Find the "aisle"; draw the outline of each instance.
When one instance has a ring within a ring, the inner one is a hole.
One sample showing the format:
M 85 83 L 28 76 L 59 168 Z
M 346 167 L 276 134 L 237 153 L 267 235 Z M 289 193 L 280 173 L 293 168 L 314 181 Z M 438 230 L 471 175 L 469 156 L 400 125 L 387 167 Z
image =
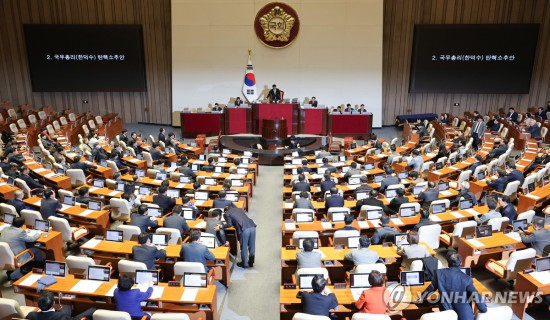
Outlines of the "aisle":
M 217 296 L 224 301 L 218 301 L 221 316 L 221 320 L 229 320 L 260 319 L 264 320 L 279 319 L 279 298 L 280 276 L 281 272 L 280 261 L 281 250 L 282 188 L 283 183 L 282 178 L 283 170 L 281 166 L 271 167 L 261 166 L 259 175 L 250 207 L 250 215 L 257 225 L 256 252 L 256 261 L 253 268 L 245 270 L 233 264 L 232 268 L 231 283 L 224 298 Z

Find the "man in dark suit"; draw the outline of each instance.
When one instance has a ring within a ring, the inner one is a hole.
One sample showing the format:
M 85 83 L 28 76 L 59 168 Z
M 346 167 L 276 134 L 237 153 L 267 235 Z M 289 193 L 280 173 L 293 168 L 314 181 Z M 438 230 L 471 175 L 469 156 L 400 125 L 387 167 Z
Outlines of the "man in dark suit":
M 336 186 L 336 183 L 333 181 L 329 172 L 325 172 L 323 179 L 323 180 L 321 183 L 321 195 L 324 195 L 326 191 L 328 191 L 332 188 Z M 309 191 L 309 190 L 310 189 L 306 190 Z
M 420 211 L 420 219 L 418 223 L 414 226 L 413 230 L 417 232 L 418 232 L 419 228 L 423 226 L 435 224 L 435 222 L 430 221 L 429 218 L 430 214 L 428 210 L 425 210 L 421 208 Z
M 364 113 L 368 113 L 368 110 L 366 109 L 364 104 L 361 104 L 358 110 L 357 111 L 362 114 Z
M 182 197 L 182 209 L 183 211 L 188 210 L 192 210 L 193 214 L 193 219 L 194 221 L 199 214 L 200 213 L 198 209 L 194 204 L 194 202 L 191 202 L 191 197 L 187 196 L 183 196 L 185 197 Z
M 240 106 L 242 103 L 242 101 L 240 97 L 237 97 L 234 102 L 235 107 L 236 106 Z
M 345 173 L 344 178 L 347 179 L 352 176 L 355 175 L 359 175 L 361 174 L 361 170 L 359 169 L 357 164 L 356 162 L 352 162 L 350 165 L 350 169 Z
M 527 234 L 526 236 L 525 231 L 520 231 L 521 239 L 523 243 L 530 244 L 533 249 L 535 249 L 538 255 L 542 255 L 543 251 L 546 246 L 550 245 L 550 229 L 545 229 L 545 223 L 544 218 L 538 217 L 534 217 L 532 224 L 534 231 Z
M 44 186 L 41 184 L 35 181 L 29 174 L 30 170 L 27 166 L 22 166 L 20 170 L 21 174 L 20 174 L 19 178 L 24 181 L 27 185 L 32 191 L 32 194 L 36 195 L 37 194 L 41 194 L 44 190 Z
M 477 154 L 474 158 L 475 160 L 474 164 L 470 167 L 470 170 L 472 171 L 472 175 L 473 174 L 478 166 L 482 165 L 482 159 L 481 155 Z M 472 177 L 475 179 L 477 179 L 477 177 Z
M 388 165 L 385 169 L 386 176 L 381 182 L 380 192 L 385 192 L 386 188 L 391 185 L 395 185 L 400 183 L 400 182 L 399 178 L 394 175 L 393 172 L 392 168 Z
M 70 306 L 65 306 L 58 311 L 57 312 L 54 308 L 55 297 L 53 292 L 47 291 L 43 291 L 37 302 L 40 311 L 32 312 L 29 313 L 26 318 L 32 320 L 80 320 L 83 318 L 89 319 L 93 319 L 93 313 L 97 310 L 94 308 L 90 308 L 83 312 L 73 317 L 71 317 L 72 310 Z
M 499 139 L 495 139 L 495 146 L 497 145 L 499 146 L 495 148 L 489 152 L 488 157 L 491 158 L 495 158 L 500 156 L 506 152 L 508 148 L 507 143 L 507 141 L 504 141 Z
M 537 121 L 534 119 L 530 119 L 529 122 L 529 126 L 526 130 L 525 128 L 525 133 L 529 133 L 532 139 L 542 139 L 540 127 L 537 125 Z
M 311 173 L 312 171 L 312 169 L 308 167 L 308 161 L 307 159 L 303 159 L 302 161 L 302 165 L 301 169 L 303 170 L 303 173 Z
M 227 196 L 225 191 L 220 191 L 218 195 L 218 199 L 214 199 L 213 204 L 213 208 L 218 208 L 222 209 L 228 206 L 235 207 L 235 206 L 232 201 L 226 199 L 226 195 Z
M 276 86 L 276 84 L 273 84 L 272 88 L 269 92 L 266 98 L 269 100 L 273 103 L 279 103 L 281 99 L 281 92 Z
M 143 231 L 138 237 L 139 246 L 133 246 L 132 249 L 133 260 L 139 262 L 145 263 L 148 270 L 155 270 L 155 260 L 166 258 L 166 252 L 164 249 L 160 249 L 156 246 L 151 243 L 151 235 Z
M 391 213 L 396 214 L 399 212 L 399 209 L 402 203 L 409 203 L 409 198 L 404 196 L 405 192 L 405 190 L 401 188 L 397 188 L 396 191 L 397 196 L 393 198 L 390 202 L 388 206 L 388 210 L 389 209 Z
M 10 169 L 10 164 L 7 156 L 0 156 L 0 167 L 4 173 Z
M 163 186 L 162 186 L 158 188 L 158 194 L 153 196 L 153 204 L 157 205 L 163 210 L 163 214 L 170 212 L 171 208 L 176 204 L 176 200 L 166 195 L 167 191 L 167 187 Z
M 354 219 L 353 215 L 349 214 L 346 214 L 344 218 L 344 220 L 345 226 L 341 228 L 337 229 L 340 230 L 356 230 L 358 229 L 352 226 Z
M 455 199 L 451 202 L 451 206 L 458 206 L 460 203 L 460 199 L 462 198 L 465 200 L 472 200 L 472 203 L 475 207 L 478 203 L 475 194 L 470 191 L 469 192 L 470 184 L 468 181 L 463 181 L 461 184 L 461 189 L 459 193 Z
M 187 223 L 185 218 L 182 215 L 182 208 L 180 205 L 176 205 L 172 210 L 172 214 L 167 217 L 163 219 L 163 226 L 167 228 L 173 228 L 179 230 L 182 237 L 183 238 L 184 233 L 190 232 L 190 228 Z
M 344 205 L 344 198 L 338 194 L 338 190 L 335 186 L 330 189 L 330 196 L 327 196 L 326 199 L 325 203 L 325 207 L 327 210 L 332 207 L 343 207 Z
M 500 128 L 500 123 L 498 118 L 496 118 L 495 120 L 494 118 L 493 124 L 489 127 L 489 131 L 494 132 L 498 132 Z
M 90 196 L 89 192 L 89 188 L 84 186 L 85 187 L 81 187 L 78 191 L 79 196 L 76 197 L 76 202 L 87 204 L 91 201 L 93 201 L 93 200 Z
M 510 107 L 509 110 L 509 112 L 506 117 L 513 122 L 517 122 L 518 120 L 518 114 L 513 107 Z
M 477 150 L 480 141 L 483 137 L 486 129 L 486 125 L 481 116 L 477 116 L 476 121 L 472 130 L 472 134 L 473 142 L 472 144 L 473 148 Z
M 538 113 L 537 111 L 536 116 L 540 117 L 542 121 L 544 121 L 548 119 L 547 116 L 546 111 L 541 107 L 539 107 L 538 109 Z
M 196 177 L 196 173 L 189 167 L 188 159 L 187 158 L 183 158 L 181 161 L 181 165 L 178 169 L 181 174 L 194 178 Z
M 499 199 L 499 203 L 502 217 L 508 217 L 510 222 L 511 221 L 515 220 L 517 216 L 517 212 L 513 205 L 511 204 L 511 200 L 509 196 L 505 195 L 502 195 Z
M 480 312 L 483 313 L 487 312 L 487 306 L 482 302 L 482 298 L 475 288 L 471 277 L 462 272 L 460 268 L 462 261 L 461 255 L 451 250 L 447 255 L 447 259 L 449 268 L 445 269 L 439 269 L 435 271 L 434 278 L 431 283 L 419 297 L 422 301 L 428 298 L 434 291 L 438 290 L 441 298 L 439 302 L 440 310 L 453 310 L 458 314 L 458 319 L 465 320 L 474 320 L 473 311 L 471 307 L 471 300 L 468 298 L 473 298 Z M 463 297 L 461 300 L 459 297 Z
M 119 135 L 118 137 L 120 142 L 121 141 L 127 144 L 128 142 L 128 131 L 125 129 L 123 129 Z
M 95 162 L 99 163 L 103 160 L 108 160 L 108 157 L 103 149 L 99 143 L 95 143 L 91 152 L 91 154 Z
M 371 239 L 372 243 L 375 244 L 381 244 L 384 242 L 389 241 L 393 241 L 389 239 L 395 234 L 399 232 L 398 231 L 397 229 L 389 226 L 390 224 L 390 218 L 386 215 L 384 214 L 381 218 L 381 228 L 376 229 Z
M 298 182 L 295 182 L 292 189 L 293 193 L 295 191 L 305 191 L 309 192 L 310 190 L 310 185 L 309 183 L 305 181 L 305 176 L 304 174 L 300 174 L 298 177 Z
M 360 179 L 361 184 L 354 190 L 354 198 L 357 199 L 357 193 L 360 192 L 365 192 L 370 193 L 373 189 L 372 187 L 368 185 L 368 180 L 367 176 L 361 176 Z
M 323 164 L 319 167 L 324 168 L 326 168 L 326 172 L 329 171 L 327 172 L 333 173 L 337 171 L 336 167 L 333 166 L 329 164 L 329 159 L 325 157 L 322 160 Z
M 233 226 L 235 227 L 240 245 L 241 257 L 241 261 L 237 265 L 242 268 L 253 267 L 255 256 L 256 225 L 253 220 L 248 217 L 244 210 L 237 208 L 226 207 L 224 217 L 227 223 L 223 226 L 224 230 Z
M 127 166 L 121 162 L 120 157 L 121 159 L 121 153 L 117 152 L 113 152 L 111 157 L 111 161 L 113 161 L 120 172 L 127 173 L 129 172 L 129 170 L 128 166 Z
M 378 141 L 377 136 L 374 134 L 372 134 L 370 138 L 370 143 L 373 148 L 383 150 L 382 145 L 380 141 Z
M 508 181 L 511 182 L 516 181 L 520 181 L 520 185 L 522 185 L 524 181 L 524 176 L 522 172 L 516 169 L 516 166 L 514 162 L 510 161 L 507 167 L 511 169 L 511 171 L 508 175 Z
M 70 165 L 70 169 L 80 169 L 84 171 L 86 171 L 91 169 L 95 169 L 98 167 L 94 165 L 90 165 L 82 161 L 81 162 L 82 158 L 79 156 L 75 156 L 74 159 L 74 163 Z
M 204 265 L 204 269 L 207 273 L 209 269 L 206 264 L 207 259 L 211 261 L 215 260 L 214 254 L 204 245 L 200 244 L 201 233 L 201 229 L 191 229 L 190 234 L 190 243 L 185 243 L 181 246 L 180 255 L 184 261 L 189 262 L 199 262 Z
M 487 181 L 487 185 L 492 188 L 493 188 L 498 192 L 504 192 L 505 189 L 508 183 L 508 179 L 506 177 L 506 171 L 500 168 L 497 171 L 498 178 L 496 180 L 492 181 Z
M 321 275 L 315 275 L 311 281 L 313 292 L 304 291 L 301 298 L 301 302 L 303 307 L 303 313 L 314 315 L 329 317 L 331 311 L 338 309 L 338 301 L 335 294 L 327 290 L 326 289 L 327 280 Z
M 431 182 L 428 182 L 427 189 L 422 192 L 418 195 L 418 199 L 423 201 L 422 202 L 423 208 L 428 209 L 429 209 L 430 206 L 432 201 L 437 200 L 439 197 L 439 191 L 435 189 L 435 184 L 433 181 L 429 181 Z
M 165 142 L 166 140 L 165 132 L 166 132 L 165 128 L 162 128 L 162 126 L 159 130 L 158 141 L 161 141 Z
M 222 110 L 222 109 L 219 105 L 218 103 L 215 103 L 213 108 L 212 109 L 213 112 L 221 112 Z
M 201 170 L 207 172 L 213 172 L 214 170 L 214 164 L 213 166 L 214 161 L 213 157 L 209 157 L 207 160 L 207 164 L 202 166 Z M 192 173 L 192 170 L 191 171 Z
M 308 209 L 314 209 L 314 207 L 311 201 L 308 196 L 308 192 L 306 191 L 301 191 L 300 193 L 300 197 L 295 199 L 294 205 L 293 208 Z
M 313 96 L 310 101 L 311 102 L 309 102 L 312 107 L 317 107 L 318 105 L 318 100 L 317 102 L 316 97 Z
M 14 198 L 8 200 L 7 204 L 11 205 L 16 209 L 17 213 L 19 213 L 20 215 L 21 210 L 25 209 L 26 207 L 25 203 L 22 200 L 24 196 L 24 194 L 22 190 L 15 190 L 14 193 Z
M 365 205 L 374 206 L 379 207 L 383 209 L 383 212 L 387 213 L 388 209 L 381 200 L 377 199 L 379 195 L 379 194 L 378 190 L 374 189 L 370 192 L 369 198 L 364 199 L 357 201 L 356 206 L 357 211 L 360 211 L 362 206 Z
M 158 143 L 153 143 L 149 151 L 151 155 L 152 160 L 155 161 L 156 161 L 164 157 L 165 154 L 157 149 L 159 147 Z
M 343 111 L 343 112 L 352 113 L 354 111 L 355 111 L 351 105 L 351 104 L 348 103 L 346 106 L 346 107 Z
M 148 216 L 147 213 L 148 208 L 147 205 L 143 204 L 138 207 L 138 209 L 137 213 L 132 214 L 131 217 L 130 225 L 138 226 L 140 228 L 141 232 L 147 232 L 148 228 L 151 227 L 155 228 L 158 227 L 158 223 L 155 219 Z
M 50 189 L 46 189 L 44 192 L 44 197 L 41 201 L 40 210 L 41 215 L 44 220 L 46 220 L 51 216 L 56 216 L 57 210 L 61 209 L 62 207 L 61 203 L 55 198 L 55 192 Z

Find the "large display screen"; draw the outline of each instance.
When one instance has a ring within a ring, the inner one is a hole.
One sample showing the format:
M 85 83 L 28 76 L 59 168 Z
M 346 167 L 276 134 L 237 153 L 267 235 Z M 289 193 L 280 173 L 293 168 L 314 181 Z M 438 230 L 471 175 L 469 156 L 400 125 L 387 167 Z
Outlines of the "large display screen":
M 455 25 L 415 25 L 410 78 L 410 92 L 465 93 L 517 93 L 524 94 L 529 93 L 531 78 L 539 31 L 539 24 L 480 24 Z
M 32 91 L 146 91 L 146 81 L 144 63 L 143 36 L 141 25 L 60 25 L 26 24 L 24 29 L 32 86 Z

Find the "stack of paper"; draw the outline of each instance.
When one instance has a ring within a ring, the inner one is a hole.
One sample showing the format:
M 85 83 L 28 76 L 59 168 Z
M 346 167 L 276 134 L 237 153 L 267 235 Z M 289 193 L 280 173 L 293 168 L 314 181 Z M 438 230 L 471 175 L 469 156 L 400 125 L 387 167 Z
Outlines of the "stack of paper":
M 288 230 L 295 230 L 296 228 L 296 227 L 295 223 L 286 223 L 285 221 L 285 229 Z
M 473 209 L 466 209 L 465 211 L 475 216 L 479 216 L 477 215 L 481 214 L 477 211 Z
M 518 232 L 509 232 L 509 233 L 505 235 L 519 242 L 521 241 L 521 237 Z
M 203 221 L 198 223 L 194 226 L 196 227 L 194 228 L 201 229 L 203 228 L 206 227 L 206 223 L 207 222 Z
M 119 193 L 119 191 L 113 191 L 109 193 L 108 196 L 113 197 L 117 196 Z
M 453 193 L 450 191 L 447 190 L 445 191 L 440 192 L 441 195 L 446 196 L 451 196 Z
M 78 215 L 80 216 L 86 216 L 94 212 L 95 211 L 87 209 L 85 210 Z
M 358 224 L 361 229 L 365 229 L 370 227 L 367 221 L 357 221 Z
M 82 245 L 81 247 L 87 249 L 92 249 L 96 247 L 101 241 L 101 240 L 96 239 L 92 239 Z
M 292 209 L 294 204 L 291 202 L 285 202 L 284 206 L 286 210 L 287 209 Z
M 329 222 L 321 222 L 321 224 L 324 230 L 325 229 L 330 229 L 332 228 L 332 224 Z
M 430 215 L 429 218 L 430 221 L 436 222 L 440 222 L 443 220 L 437 215 Z
M 465 240 L 467 241 L 472 245 L 477 248 L 480 247 L 484 247 L 484 244 L 479 241 L 476 239 L 467 239 L 469 240 Z
M 72 287 L 70 291 L 77 292 L 90 293 L 94 293 L 99 287 L 104 282 L 100 281 L 92 280 L 81 280 L 77 282 L 77 284 Z
M 401 219 L 397 218 L 392 218 L 391 221 L 392 221 L 394 225 L 404 225 L 404 223 Z
M 183 293 L 180 299 L 181 301 L 194 302 L 198 293 L 198 289 L 185 288 Z
M 550 272 L 548 271 L 544 271 L 542 272 L 533 272 L 529 274 L 533 277 L 533 278 L 539 282 L 544 285 L 546 285 L 550 284 Z
M 464 218 L 464 216 L 460 213 L 456 211 L 452 211 L 450 214 L 457 218 Z
M 19 284 L 22 286 L 31 286 L 37 281 L 42 278 L 42 275 L 40 274 L 31 274 L 24 280 Z

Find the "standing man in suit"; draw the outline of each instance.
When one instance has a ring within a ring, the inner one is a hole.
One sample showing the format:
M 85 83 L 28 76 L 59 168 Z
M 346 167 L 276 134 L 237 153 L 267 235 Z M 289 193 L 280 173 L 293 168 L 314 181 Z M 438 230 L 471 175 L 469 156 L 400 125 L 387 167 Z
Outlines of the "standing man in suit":
M 435 189 L 435 184 L 433 181 L 429 181 L 427 185 L 427 189 L 419 194 L 418 197 L 419 200 L 422 200 L 423 209 L 428 210 L 430 206 L 432 201 L 437 200 L 438 200 L 439 196 L 439 191 Z
M 145 264 L 148 270 L 155 270 L 155 260 L 166 258 L 166 252 L 164 249 L 160 249 L 156 246 L 151 243 L 151 235 L 145 232 L 139 234 L 138 239 L 139 246 L 132 246 L 132 253 L 134 261 L 141 262 Z
M 167 191 L 167 187 L 163 186 L 162 186 L 158 188 L 158 194 L 153 196 L 153 204 L 157 205 L 162 209 L 163 213 L 164 214 L 168 213 L 172 207 L 176 204 L 176 200 L 166 195 Z
M 304 174 L 300 174 L 298 177 L 298 182 L 295 182 L 292 189 L 293 193 L 295 191 L 305 191 L 309 192 L 310 190 L 310 184 L 304 180 L 306 178 Z
M 344 198 L 338 194 L 338 190 L 335 186 L 330 189 L 330 196 L 327 196 L 326 199 L 325 203 L 325 207 L 328 211 L 331 207 L 343 207 L 344 205 Z
M 511 120 L 513 122 L 517 122 L 518 120 L 518 114 L 513 107 L 510 107 L 509 109 L 509 113 L 507 115 L 507 119 Z
M 380 141 L 378 141 L 377 136 L 374 134 L 372 134 L 370 138 L 370 141 L 372 148 L 383 150 L 382 145 Z
M 235 102 L 234 100 L 234 105 L 236 106 L 240 106 L 242 103 L 242 101 L 240 97 L 236 97 Z
M 209 269 L 206 264 L 206 259 L 211 261 L 215 260 L 214 254 L 208 250 L 208 248 L 204 245 L 200 244 L 201 232 L 199 229 L 191 229 L 190 234 L 190 243 L 184 243 L 181 248 L 180 255 L 186 262 L 201 262 L 204 266 L 204 270 L 208 271 Z
M 460 268 L 462 261 L 461 255 L 451 250 L 447 255 L 447 259 L 449 268 L 436 270 L 434 278 L 430 284 L 419 297 L 420 300 L 426 300 L 434 291 L 438 290 L 440 298 L 439 304 L 441 310 L 453 310 L 458 314 L 458 319 L 465 320 L 474 320 L 473 312 L 469 298 L 473 298 L 480 312 L 483 313 L 487 312 L 487 306 L 482 302 L 482 298 L 475 288 L 471 277 L 462 272 Z
M 392 168 L 390 166 L 386 166 L 385 169 L 386 176 L 381 182 L 380 192 L 385 192 L 386 188 L 391 185 L 399 184 L 400 182 L 399 178 L 394 175 L 393 172 Z
M 15 190 L 14 193 L 14 198 L 8 200 L 7 204 L 11 205 L 16 209 L 17 213 L 19 213 L 20 215 L 21 210 L 25 209 L 26 207 L 25 203 L 22 200 L 24 196 L 24 194 L 22 190 Z
M 498 178 L 496 180 L 492 181 L 487 181 L 487 185 L 492 188 L 493 188 L 498 192 L 503 193 L 508 183 L 508 180 L 506 176 L 506 171 L 500 167 L 497 171 Z
M 511 221 L 515 220 L 517 216 L 517 212 L 513 205 L 511 204 L 511 200 L 509 196 L 505 195 L 502 195 L 499 199 L 499 204 L 501 209 L 501 213 L 502 217 L 508 217 L 510 222 Z
M 166 142 L 164 141 L 166 141 L 166 137 L 165 135 L 166 131 L 164 127 L 163 129 L 162 126 L 159 130 L 158 141 Z
M 179 230 L 182 237 L 183 238 L 184 233 L 188 233 L 190 230 L 190 228 L 187 223 L 185 218 L 182 215 L 182 208 L 180 205 L 176 205 L 173 209 L 171 215 L 163 219 L 163 226 L 167 228 L 173 228 Z
M 235 206 L 232 201 L 226 199 L 226 195 L 227 196 L 225 191 L 220 191 L 218 195 L 219 197 L 218 199 L 214 199 L 213 204 L 213 208 L 220 208 L 222 209 L 228 206 L 232 207 L 236 207 Z
M 530 244 L 532 248 L 536 250 L 536 255 L 542 255 L 545 247 L 550 244 L 550 229 L 545 229 L 545 223 L 544 218 L 538 217 L 534 217 L 532 224 L 534 231 L 526 235 L 524 230 L 520 230 L 520 234 L 522 242 L 526 244 Z
M 308 209 L 314 209 L 314 207 L 311 201 L 308 196 L 308 192 L 306 191 L 301 191 L 300 193 L 300 197 L 295 199 L 294 205 L 293 208 Z
M 57 210 L 61 209 L 62 207 L 61 203 L 55 198 L 55 194 L 53 190 L 49 189 L 48 189 L 44 191 L 44 199 L 41 200 L 40 211 L 41 215 L 44 220 L 49 220 L 47 219 L 51 216 L 56 216 L 57 212 Z
M 316 97 L 312 96 L 311 100 L 310 101 L 311 106 L 316 108 L 318 105 L 318 100 L 317 102 Z
M 234 226 L 236 230 L 240 245 L 241 255 L 241 261 L 236 265 L 243 268 L 253 267 L 255 256 L 256 225 L 253 220 L 248 217 L 244 210 L 238 208 L 226 207 L 225 217 L 226 223 L 222 228 L 226 229 Z
M 396 197 L 394 197 L 391 201 L 388 206 L 388 208 L 393 214 L 397 214 L 399 211 L 400 206 L 405 203 L 409 203 L 409 198 L 404 196 L 405 192 L 406 191 L 402 188 L 397 188 L 396 191 Z
M 548 118 L 546 112 L 542 107 L 538 107 L 538 113 L 537 111 L 536 116 L 540 117 L 542 121 L 544 121 L 548 120 Z
M 296 254 L 297 265 L 298 263 L 297 269 L 304 268 L 321 268 L 321 253 L 313 251 L 315 243 L 312 238 L 306 238 L 303 242 L 303 249 L 298 251 Z
M 281 91 L 277 88 L 276 84 L 273 84 L 272 88 L 269 92 L 267 96 L 267 100 L 268 99 L 273 103 L 280 103 L 281 97 Z
M 93 319 L 93 313 L 97 310 L 94 308 L 90 308 L 83 312 L 71 318 L 72 311 L 71 306 L 68 305 L 63 307 L 57 312 L 54 307 L 55 297 L 54 293 L 49 291 L 43 291 L 37 302 L 39 310 L 41 311 L 31 312 L 27 315 L 26 319 L 35 320 L 81 320 L 82 318 Z
M 486 125 L 481 116 L 478 116 L 475 123 L 472 131 L 472 135 L 473 141 L 472 145 L 475 150 L 477 150 L 479 145 L 480 141 L 484 134 L 486 129 Z
M 22 166 L 20 170 L 21 174 L 20 174 L 19 178 L 23 180 L 32 191 L 32 194 L 35 195 L 42 193 L 44 190 L 44 186 L 34 180 L 29 174 L 29 168 L 26 166 Z M 32 190 L 35 189 L 37 190 Z
M 141 232 L 147 232 L 148 228 L 152 227 L 154 228 L 158 227 L 158 223 L 156 220 L 156 218 L 150 217 L 147 214 L 148 207 L 144 204 L 143 204 L 138 207 L 138 209 L 137 213 L 132 214 L 131 217 L 130 225 L 138 226 L 140 228 Z
M 359 248 L 348 251 L 345 255 L 343 259 L 353 261 L 355 266 L 362 264 L 372 264 L 378 262 L 379 256 L 377 252 L 369 249 L 371 242 L 367 235 L 362 235 L 359 239 Z

